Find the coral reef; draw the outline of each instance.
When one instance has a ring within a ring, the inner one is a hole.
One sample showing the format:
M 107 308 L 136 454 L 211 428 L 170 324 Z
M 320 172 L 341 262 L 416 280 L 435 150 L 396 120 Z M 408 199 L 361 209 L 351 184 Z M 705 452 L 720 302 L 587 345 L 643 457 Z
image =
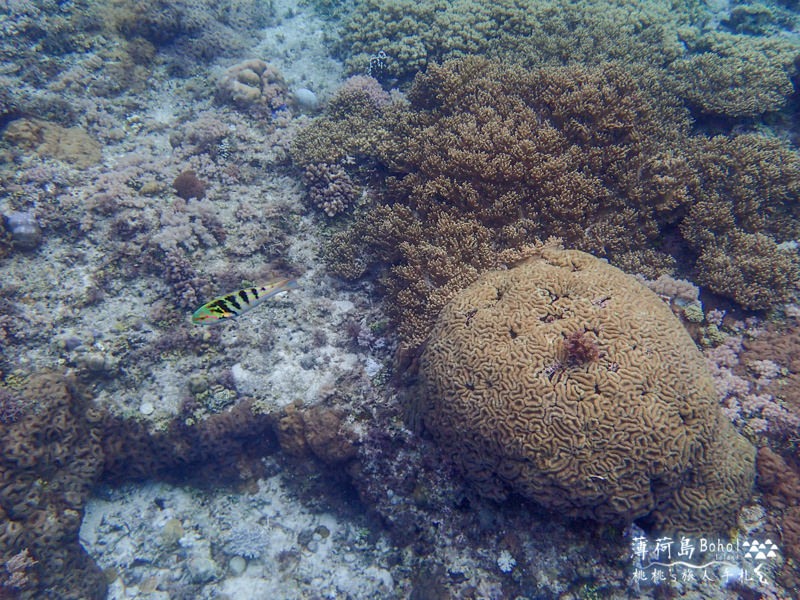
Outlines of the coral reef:
M 616 1 L 590 2 L 549 2 L 537 0 L 504 0 L 500 2 L 430 0 L 393 2 L 382 0 L 370 0 L 359 4 L 345 23 L 341 51 L 351 72 L 369 73 L 371 61 L 382 52 L 385 57 L 383 70 L 386 75 L 405 80 L 436 62 L 472 54 L 495 56 L 535 64 L 577 61 L 590 65 L 611 58 L 621 58 L 629 61 L 649 59 L 653 64 L 660 64 L 681 54 L 676 30 L 681 18 L 688 18 L 685 10 L 670 11 L 661 3 L 649 2 L 633 5 Z
M 419 363 L 425 393 L 420 406 L 425 424 L 473 484 L 485 495 L 502 499 L 511 490 L 562 513 L 619 523 L 641 518 L 659 531 L 721 529 L 731 525 L 740 506 L 749 497 L 754 477 L 755 449 L 736 432 L 720 411 L 711 378 L 693 342 L 666 305 L 638 281 L 606 263 L 582 252 L 543 248 L 540 254 L 512 269 L 487 273 L 453 298 L 441 312 Z M 580 345 L 592 349 L 588 361 L 570 360 L 569 342 L 576 333 L 590 341 Z
M 218 56 L 232 56 L 245 50 L 249 39 L 257 29 L 265 26 L 272 13 L 271 4 L 250 0 L 224 0 L 220 2 L 208 0 L 181 0 L 174 2 L 159 0 L 133 1 L 129 0 L 116 0 L 99 7 L 99 11 L 107 20 L 109 29 L 117 33 L 127 40 L 143 39 L 157 47 L 168 50 L 184 60 L 209 60 Z
M 293 140 L 290 150 L 291 157 L 296 164 L 303 166 L 318 163 L 340 163 L 350 158 L 374 156 L 380 140 L 388 137 L 384 120 L 384 111 L 390 111 L 393 107 L 385 102 L 372 85 L 365 86 L 345 86 L 338 90 L 327 106 L 324 114 L 313 120 L 312 125 L 301 130 Z
M 764 499 L 770 508 L 769 519 L 781 536 L 784 550 L 792 560 L 787 560 L 782 570 L 783 584 L 788 587 L 797 586 L 800 581 L 800 571 L 796 565 L 800 558 L 800 475 L 777 454 L 767 447 L 760 447 L 757 454 L 758 486 L 764 494 Z
M 608 258 L 615 265 L 653 279 L 675 269 L 678 262 L 695 269 L 699 282 L 751 309 L 764 308 L 786 300 L 797 282 L 797 257 L 777 244 L 799 237 L 800 219 L 796 203 L 800 156 L 783 142 L 758 135 L 709 138 L 689 135 L 689 119 L 652 77 L 635 76 L 613 64 L 596 67 L 549 67 L 527 70 L 472 57 L 432 66 L 416 79 L 405 106 L 399 102 L 380 109 L 363 94 L 342 93 L 323 115 L 298 136 L 292 155 L 298 165 L 343 161 L 352 154 L 381 178 L 379 205 L 368 209 L 345 233 L 334 236 L 327 251 L 333 269 L 346 277 L 358 277 L 373 264 L 388 265 L 387 296 L 406 348 L 418 348 L 442 304 L 481 271 L 502 264 L 501 251 L 519 252 L 524 246 L 554 235 L 567 246 Z
M 74 165 L 79 168 L 84 168 L 98 163 L 101 158 L 101 149 L 99 144 L 84 131 L 78 128 L 65 128 L 57 124 L 39 120 L 23 118 L 15 120 L 8 124 L 3 132 L 3 140 L 20 151 L 26 153 L 34 153 L 44 157 L 58 159 Z
M 101 445 L 92 432 L 96 415 L 88 410 L 87 400 L 75 390 L 75 382 L 50 374 L 30 378 L 22 393 L 38 408 L 13 421 L 0 424 L 3 449 L 0 465 L 0 480 L 4 481 L 0 494 L 0 563 L 8 563 L 18 553 L 26 551 L 35 563 L 26 568 L 26 583 L 17 590 L 20 598 L 36 598 L 46 594 L 65 599 L 105 599 L 106 579 L 78 542 L 78 531 L 82 517 L 82 511 L 90 490 L 102 471 L 103 455 Z
M 94 406 L 72 378 L 52 373 L 28 377 L 22 392 L 30 405 L 37 407 L 0 422 L 3 450 L 0 465 L 0 560 L 6 572 L 0 572 L 0 593 L 13 591 L 22 599 L 41 597 L 46 594 L 65 599 L 104 599 L 106 592 L 106 578 L 78 542 L 78 531 L 90 489 L 99 481 L 120 482 L 157 477 L 169 480 L 183 480 L 190 472 L 194 478 L 223 482 L 237 481 L 248 457 L 260 457 L 277 449 L 272 416 L 252 413 L 250 401 L 242 401 L 228 411 L 212 415 L 200 423 L 177 419 L 163 432 L 151 433 L 146 424 L 109 414 Z M 21 562 L 20 553 L 25 553 L 27 560 Z
M 796 253 L 778 247 L 778 243 L 800 238 L 800 208 L 796 201 L 800 188 L 800 154 L 781 140 L 759 135 L 741 135 L 733 137 L 694 138 L 697 148 L 693 161 L 698 176 L 692 183 L 691 195 L 695 198 L 680 226 L 685 242 L 698 256 L 696 267 L 698 283 L 718 293 L 731 297 L 746 308 L 764 308 L 786 300 L 800 274 Z
M 634 5 L 620 0 L 584 1 L 508 0 L 493 2 L 427 0 L 394 2 L 374 0 L 359 3 L 345 24 L 340 50 L 351 72 L 369 73 L 376 56 L 382 56 L 380 77 L 407 80 L 436 62 L 474 54 L 497 58 L 529 66 L 548 64 L 597 64 L 609 60 L 625 62 L 635 71 L 646 65 L 663 68 L 663 75 L 686 102 L 700 113 L 736 118 L 756 116 L 783 108 L 794 91 L 790 78 L 797 72 L 794 63 L 800 46 L 774 30 L 753 36 L 739 32 L 702 33 L 707 16 L 695 2 L 639 2 Z

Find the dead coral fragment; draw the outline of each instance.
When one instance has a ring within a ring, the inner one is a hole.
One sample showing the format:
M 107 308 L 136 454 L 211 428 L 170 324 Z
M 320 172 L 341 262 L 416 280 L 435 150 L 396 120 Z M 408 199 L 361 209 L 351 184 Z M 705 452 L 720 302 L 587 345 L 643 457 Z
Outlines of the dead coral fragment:
M 584 330 L 577 330 L 567 335 L 564 341 L 564 346 L 569 362 L 573 365 L 581 365 L 595 361 L 600 357 L 600 352 L 594 339 Z

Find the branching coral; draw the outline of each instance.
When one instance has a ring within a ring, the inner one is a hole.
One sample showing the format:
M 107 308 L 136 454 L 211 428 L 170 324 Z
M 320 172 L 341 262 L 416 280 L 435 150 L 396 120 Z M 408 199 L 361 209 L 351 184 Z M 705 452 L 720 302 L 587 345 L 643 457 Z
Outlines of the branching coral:
M 184 478 L 187 470 L 217 479 L 238 477 L 237 461 L 247 456 L 260 456 L 277 449 L 272 416 L 253 413 L 247 400 L 191 426 L 181 418 L 171 424 L 167 432 L 151 433 L 141 421 L 124 419 L 106 413 L 94 406 L 73 379 L 53 373 L 29 377 L 22 392 L 37 409 L 28 411 L 15 422 L 0 422 L 0 596 L 9 593 L 22 600 L 49 597 L 71 600 L 101 600 L 105 598 L 107 585 L 105 576 L 79 543 L 78 535 L 83 509 L 91 489 L 101 478 L 112 483 L 151 477 Z
M 785 36 L 758 36 L 719 32 L 701 35 L 706 16 L 695 2 L 686 1 L 629 3 L 623 0 L 506 0 L 500 1 L 462 0 L 451 2 L 432 0 L 394 2 L 372 0 L 360 3 L 346 23 L 341 48 L 351 72 L 367 72 L 369 61 L 382 51 L 387 72 L 402 81 L 435 62 L 475 54 L 499 58 L 529 66 L 549 64 L 597 64 L 610 60 L 626 63 L 633 70 L 641 70 L 643 65 L 663 67 L 673 89 L 698 112 L 737 118 L 758 115 L 781 108 L 793 92 L 791 81 L 799 45 Z
M 695 198 L 681 224 L 681 230 L 686 243 L 698 254 L 697 267 L 698 282 L 709 287 L 714 291 L 731 297 L 747 308 L 763 308 L 786 299 L 800 273 L 796 256 L 778 248 L 777 243 L 800 238 L 800 205 L 796 202 L 800 189 L 800 155 L 783 142 L 763 136 L 744 135 L 735 137 L 695 138 L 694 167 L 698 175 L 692 182 L 691 195 Z
M 354 184 L 347 172 L 339 165 L 322 163 L 308 165 L 305 170 L 303 180 L 309 190 L 309 197 L 313 205 L 324 212 L 329 217 L 333 217 L 347 209 L 354 204 L 358 196 L 358 189 Z
M 630 3 L 615 0 L 598 2 L 553 2 L 541 0 L 509 0 L 493 1 L 459 0 L 452 2 L 437 0 L 390 2 L 383 0 L 370 0 L 359 4 L 346 23 L 341 48 L 347 55 L 347 66 L 352 71 L 366 72 L 370 59 L 382 51 L 387 56 L 386 72 L 405 80 L 434 62 L 474 54 L 511 58 L 531 64 L 579 62 L 589 64 L 613 58 L 660 64 L 681 54 L 676 28 L 689 18 L 684 2 L 675 2 L 673 11 L 660 2 Z
M 508 250 L 510 260 L 527 245 L 554 235 L 567 246 L 586 250 L 653 279 L 681 262 L 694 261 L 700 282 L 750 308 L 760 308 L 785 298 L 796 281 L 796 259 L 777 249 L 776 243 L 799 236 L 800 220 L 796 203 L 800 157 L 783 143 L 760 136 L 706 138 L 689 134 L 689 121 L 672 97 L 646 73 L 636 77 L 617 65 L 523 69 L 472 57 L 432 66 L 416 78 L 407 107 L 396 104 L 380 111 L 362 95 L 355 104 L 361 112 L 345 112 L 345 100 L 299 135 L 293 158 L 303 166 L 317 161 L 328 152 L 337 161 L 352 150 L 383 177 L 382 205 L 371 208 L 347 232 L 333 238 L 328 254 L 333 268 L 345 276 L 359 276 L 373 263 L 388 265 L 387 288 L 391 310 L 400 323 L 400 331 L 410 349 L 422 342 L 434 317 L 455 291 L 474 280 L 481 271 L 503 264 L 500 254 Z

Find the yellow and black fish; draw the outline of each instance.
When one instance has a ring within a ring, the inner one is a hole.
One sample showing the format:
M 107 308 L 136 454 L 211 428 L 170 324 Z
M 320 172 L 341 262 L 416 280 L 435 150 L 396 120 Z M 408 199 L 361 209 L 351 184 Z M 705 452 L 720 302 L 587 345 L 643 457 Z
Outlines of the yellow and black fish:
M 262 286 L 246 288 L 230 293 L 206 303 L 195 311 L 192 316 L 192 322 L 197 323 L 212 323 L 220 320 L 237 316 L 261 303 L 265 300 L 277 294 L 297 287 L 297 283 L 294 277 L 274 280 Z

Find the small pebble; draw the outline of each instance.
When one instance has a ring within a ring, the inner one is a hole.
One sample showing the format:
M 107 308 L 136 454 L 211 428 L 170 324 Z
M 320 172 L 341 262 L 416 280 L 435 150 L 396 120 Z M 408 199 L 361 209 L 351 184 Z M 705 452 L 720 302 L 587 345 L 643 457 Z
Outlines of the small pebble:
M 42 240 L 42 233 L 33 214 L 29 212 L 12 212 L 5 215 L 5 225 L 11 234 L 13 240 L 16 245 L 23 248 L 30 249 L 34 248 L 40 244 Z
M 330 532 L 328 528 L 324 525 L 319 525 L 315 530 L 315 534 L 319 535 L 322 539 L 323 539 L 327 538 L 330 534 Z
M 247 565 L 246 560 L 242 557 L 238 556 L 234 556 L 229 560 L 229 565 L 231 572 L 235 575 L 239 575 L 245 571 Z
M 89 355 L 86 359 L 86 365 L 89 370 L 95 373 L 99 373 L 105 369 L 106 363 L 104 356 L 102 354 L 94 353 Z
M 139 408 L 140 412 L 145 415 L 151 415 L 154 411 L 154 406 L 152 402 L 148 401 L 143 401 Z
M 207 389 L 208 385 L 207 381 L 204 375 L 198 373 L 194 373 L 189 378 L 188 385 L 190 392 L 194 394 L 198 394 L 203 392 Z
M 346 563 L 351 563 L 355 562 L 356 558 L 355 554 L 351 552 L 346 552 L 343 557 Z
M 317 110 L 319 106 L 319 101 L 315 93 L 307 88 L 303 87 L 295 89 L 295 98 L 297 103 L 301 110 L 313 112 Z
M 210 558 L 200 556 L 196 556 L 189 560 L 187 567 L 189 571 L 191 580 L 195 583 L 204 583 L 216 578 L 218 570 L 216 563 Z
M 178 543 L 178 542 L 184 535 L 185 531 L 180 520 L 176 518 L 172 518 L 166 522 L 162 531 L 162 540 L 165 545 L 170 546 Z
M 71 336 L 63 340 L 64 347 L 67 351 L 71 351 L 78 347 L 82 345 L 82 341 L 79 337 Z
M 147 578 L 141 582 L 138 586 L 138 590 L 143 594 L 149 594 L 156 590 L 158 583 L 158 578 L 154 576 Z

